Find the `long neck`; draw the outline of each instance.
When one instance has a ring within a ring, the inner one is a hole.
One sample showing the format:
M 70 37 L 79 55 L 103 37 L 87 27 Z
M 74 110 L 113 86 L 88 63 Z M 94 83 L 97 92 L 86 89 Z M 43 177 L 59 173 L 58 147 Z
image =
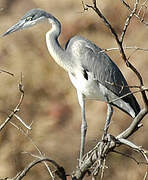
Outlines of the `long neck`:
M 51 55 L 56 62 L 56 63 L 62 67 L 67 71 L 69 71 L 71 69 L 70 60 L 67 59 L 67 56 L 65 51 L 60 45 L 58 41 L 58 38 L 61 32 L 61 26 L 60 22 L 55 18 L 53 16 L 51 20 L 51 18 L 48 18 L 50 24 L 51 22 L 52 26 L 51 30 L 46 33 L 46 43 L 49 51 Z

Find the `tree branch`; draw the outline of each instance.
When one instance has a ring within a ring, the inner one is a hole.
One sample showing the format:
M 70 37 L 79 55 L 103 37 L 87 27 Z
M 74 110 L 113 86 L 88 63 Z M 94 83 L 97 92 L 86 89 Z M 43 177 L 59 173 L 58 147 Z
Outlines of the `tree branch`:
M 44 161 L 45 161 L 49 162 L 57 168 L 56 172 L 55 172 L 61 180 L 66 180 L 66 176 L 64 168 L 58 165 L 55 161 L 50 159 L 51 158 L 46 157 L 42 157 L 39 159 L 35 160 L 28 165 L 24 170 L 17 175 L 17 178 L 16 176 L 10 180 L 20 180 L 24 178 L 22 177 L 25 177 L 27 173 L 31 170 L 31 168 L 40 163 Z
M 19 90 L 21 93 L 20 98 L 18 103 L 14 109 L 8 116 L 4 122 L 0 125 L 0 131 L 8 124 L 13 117 L 16 117 L 26 128 L 30 130 L 32 128 L 26 124 L 20 117 L 15 114 L 20 111 L 20 107 L 23 101 L 24 97 L 24 87 L 22 83 L 22 73 L 21 75 L 21 79 L 19 84 L 18 85 Z
M 124 27 L 121 34 L 120 38 L 120 42 L 124 43 L 123 42 L 124 38 L 126 32 L 131 20 L 135 13 L 136 13 L 139 2 L 139 0 L 136 0 L 135 5 L 134 3 L 134 8 L 131 12 L 131 13 L 127 18 L 125 22 Z
M 140 8 L 138 13 L 136 14 L 135 12 L 134 16 L 142 23 L 147 26 L 148 25 L 148 21 L 147 23 L 144 19 L 144 13 L 142 18 L 141 19 L 139 15 L 142 8 L 147 2 L 147 0 L 142 4 L 141 8 Z M 132 8 L 123 0 L 121 0 L 121 1 L 125 7 L 127 7 L 130 12 L 132 12 Z

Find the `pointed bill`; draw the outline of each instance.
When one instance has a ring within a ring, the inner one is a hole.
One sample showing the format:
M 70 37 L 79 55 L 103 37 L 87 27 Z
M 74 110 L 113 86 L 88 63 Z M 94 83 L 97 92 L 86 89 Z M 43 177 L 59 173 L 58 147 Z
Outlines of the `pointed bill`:
M 22 29 L 25 22 L 24 20 L 20 20 L 20 21 L 8 29 L 2 36 L 5 36 L 18 30 Z

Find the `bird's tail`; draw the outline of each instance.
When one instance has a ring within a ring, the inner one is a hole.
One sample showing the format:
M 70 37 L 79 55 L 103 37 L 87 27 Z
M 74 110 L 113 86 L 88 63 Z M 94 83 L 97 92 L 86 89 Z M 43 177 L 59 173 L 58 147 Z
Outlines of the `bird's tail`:
M 131 102 L 128 104 L 131 106 L 135 113 L 135 116 L 134 117 L 132 116 L 134 119 L 140 111 L 141 109 L 135 97 L 133 96 L 135 95 L 131 95 L 127 98 L 129 98 L 129 101 L 127 102 Z
M 131 94 L 118 100 L 113 102 L 112 105 L 117 107 L 129 115 L 133 118 L 135 118 L 140 111 L 140 107 L 135 97 Z
M 125 97 L 121 98 L 122 99 L 122 103 L 121 100 L 118 102 L 118 101 L 113 104 L 115 106 L 116 106 L 123 111 L 128 114 L 133 118 L 135 118 L 140 111 L 141 110 L 139 105 L 135 97 L 133 97 L 135 96 L 131 94 Z

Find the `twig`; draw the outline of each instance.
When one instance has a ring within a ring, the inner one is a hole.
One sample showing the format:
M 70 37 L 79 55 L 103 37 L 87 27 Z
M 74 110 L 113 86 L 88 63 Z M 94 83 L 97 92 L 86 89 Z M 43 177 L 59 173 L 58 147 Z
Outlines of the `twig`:
M 143 51 L 148 52 L 148 49 L 147 48 L 133 47 L 123 47 L 124 50 L 129 50 L 133 49 L 134 50 L 129 56 L 127 59 L 129 60 L 133 54 L 137 51 Z M 112 48 L 104 49 L 98 52 L 98 53 L 107 52 L 115 50 L 119 50 L 118 46 L 117 48 Z
M 139 15 L 139 11 L 137 14 L 135 12 L 134 16 L 142 23 L 147 26 L 148 24 L 148 22 L 144 21 L 144 17 L 140 18 Z M 123 6 L 127 7 L 130 12 L 132 12 L 132 8 L 123 0 L 120 1 L 125 5 Z
M 142 150 L 141 146 L 138 146 L 132 142 L 126 139 L 122 138 L 119 139 L 118 137 L 118 139 L 119 143 L 123 144 L 135 150 L 141 151 Z
M 114 99 L 108 102 L 111 103 L 112 103 L 123 98 L 132 94 L 135 94 L 141 92 L 141 88 L 140 90 L 135 90 L 137 91 L 130 92 L 126 94 Z M 146 92 L 148 89 L 148 88 L 145 88 Z
M 147 170 L 144 176 L 143 180 L 146 180 L 148 175 L 148 174 Z
M 116 138 L 119 139 L 121 138 L 126 139 L 131 135 L 138 129 L 139 129 L 139 126 L 138 126 L 141 121 L 147 113 L 147 108 L 146 110 L 145 108 L 141 110 L 139 114 L 135 117 L 134 121 L 132 121 L 132 122 L 128 128 L 117 136 Z
M 40 156 L 41 157 L 43 158 L 44 156 L 38 147 L 33 140 L 28 134 L 28 132 L 26 132 L 21 128 L 19 127 L 15 124 L 11 122 L 10 122 L 13 126 L 19 130 L 23 135 L 25 135 L 34 147 L 36 149 Z M 45 161 L 44 163 L 52 179 L 53 180 L 54 180 L 54 177 L 49 167 L 48 166 L 48 165 Z
M 18 115 L 14 114 L 14 117 L 16 117 L 16 119 L 20 121 L 27 129 L 31 130 L 31 126 L 30 125 L 28 126 Z
M 83 1 L 80 2 L 82 2 L 83 12 L 88 10 L 88 9 L 85 5 Z
M 135 5 L 134 3 L 134 8 L 131 13 L 127 18 L 125 22 L 124 27 L 121 34 L 120 38 L 120 42 L 123 43 L 123 40 L 127 29 L 134 14 L 136 13 L 139 1 L 140 0 L 136 0 Z
M 23 171 L 19 173 L 17 177 L 14 178 L 16 179 L 12 178 L 12 180 L 21 180 L 29 171 L 29 170 L 37 164 L 42 162 L 45 161 L 49 162 L 54 165 L 57 169 L 57 173 L 58 177 L 62 180 L 66 180 L 66 174 L 64 168 L 58 165 L 55 161 L 50 159 L 51 158 L 45 157 L 35 160 L 28 165 Z
M 135 46 L 128 46 L 126 47 L 127 46 L 123 47 L 124 50 L 128 49 L 126 50 L 132 50 L 132 49 L 136 51 L 146 51 L 147 53 L 148 49 L 146 48 L 135 47 L 137 46 L 133 47 Z M 119 47 L 113 47 L 115 48 L 110 48 L 104 49 L 98 52 L 99 53 L 108 51 L 107 52 L 109 51 L 118 50 L 119 50 Z
M 19 84 L 19 89 L 21 93 L 21 95 L 18 103 L 14 109 L 8 116 L 4 122 L 0 125 L 0 131 L 5 127 L 14 116 L 16 113 L 20 111 L 20 107 L 23 101 L 24 97 L 24 92 L 22 82 L 22 77 L 21 75 L 21 80 Z
M 138 12 L 138 16 L 139 16 L 141 11 L 143 8 L 144 6 L 144 11 L 142 17 L 141 18 L 141 22 L 144 22 L 144 19 L 145 13 L 147 9 L 148 8 L 146 4 L 148 1 L 146 0 L 145 0 L 144 4 L 143 2 Z M 148 25 L 148 23 L 145 22 L 146 25 Z
M 9 72 L 5 70 L 0 69 L 0 73 L 4 72 L 5 73 L 10 74 L 8 75 L 14 76 L 14 74 Z
M 11 112 L 6 119 L 0 126 L 0 131 L 8 124 L 13 117 L 16 117 L 26 128 L 30 130 L 31 128 L 31 126 L 29 126 L 17 115 L 15 114 L 20 111 L 20 107 L 23 101 L 24 97 L 24 87 L 22 83 L 22 79 L 23 77 L 21 73 L 21 79 L 19 84 L 18 85 L 19 90 L 21 93 L 20 98 L 18 103 L 14 109 L 12 112 L 11 110 Z

